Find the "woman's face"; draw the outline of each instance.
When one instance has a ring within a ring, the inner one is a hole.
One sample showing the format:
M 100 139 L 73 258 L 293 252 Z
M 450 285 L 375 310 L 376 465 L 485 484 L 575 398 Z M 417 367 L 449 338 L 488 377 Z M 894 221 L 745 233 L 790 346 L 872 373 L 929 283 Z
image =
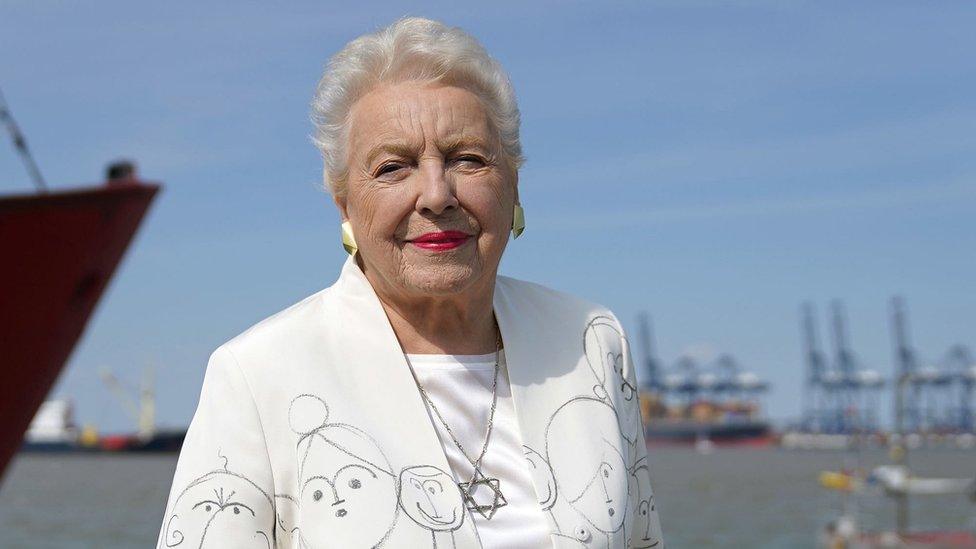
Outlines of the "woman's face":
M 360 263 L 373 285 L 406 297 L 447 296 L 493 282 L 512 222 L 518 176 L 505 160 L 496 134 L 478 97 L 465 89 L 438 84 L 409 82 L 379 87 L 358 100 L 350 111 L 347 195 L 335 199 L 343 217 L 351 222 L 360 254 Z

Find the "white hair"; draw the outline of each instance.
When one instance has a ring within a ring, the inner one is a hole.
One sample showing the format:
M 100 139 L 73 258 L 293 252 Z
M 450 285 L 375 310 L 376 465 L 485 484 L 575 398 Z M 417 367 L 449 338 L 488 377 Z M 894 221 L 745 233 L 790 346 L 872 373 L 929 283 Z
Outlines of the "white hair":
M 490 121 L 498 135 L 505 158 L 514 171 L 523 163 L 519 134 L 520 116 L 513 88 L 501 65 L 489 55 L 476 39 L 459 28 L 424 18 L 408 17 L 376 32 L 363 35 L 351 41 L 339 52 L 331 58 L 318 85 L 312 103 L 312 120 L 315 126 L 313 141 L 322 153 L 326 188 L 335 196 L 345 195 L 348 172 L 346 147 L 349 129 L 349 113 L 355 102 L 380 84 L 410 81 L 438 82 L 463 88 L 477 95 L 485 107 Z

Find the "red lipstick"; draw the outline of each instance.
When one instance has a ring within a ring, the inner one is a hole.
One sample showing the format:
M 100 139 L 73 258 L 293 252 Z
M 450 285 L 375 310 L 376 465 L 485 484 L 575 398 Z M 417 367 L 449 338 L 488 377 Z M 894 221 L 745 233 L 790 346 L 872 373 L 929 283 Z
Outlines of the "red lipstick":
M 462 245 L 470 239 L 470 235 L 460 231 L 445 231 L 441 232 L 436 232 L 426 233 L 408 242 L 423 249 L 434 251 L 444 251 L 456 248 Z

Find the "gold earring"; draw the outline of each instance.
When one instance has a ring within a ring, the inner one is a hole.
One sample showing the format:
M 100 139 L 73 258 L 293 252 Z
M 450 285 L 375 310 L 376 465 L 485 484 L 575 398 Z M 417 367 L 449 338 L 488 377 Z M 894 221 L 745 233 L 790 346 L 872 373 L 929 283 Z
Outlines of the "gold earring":
M 518 238 L 523 232 L 525 228 L 524 210 L 520 204 L 516 203 L 514 206 L 513 222 L 512 227 L 512 233 L 514 238 Z
M 358 249 L 351 224 L 348 220 L 341 223 L 341 236 L 342 246 L 349 255 L 355 255 Z

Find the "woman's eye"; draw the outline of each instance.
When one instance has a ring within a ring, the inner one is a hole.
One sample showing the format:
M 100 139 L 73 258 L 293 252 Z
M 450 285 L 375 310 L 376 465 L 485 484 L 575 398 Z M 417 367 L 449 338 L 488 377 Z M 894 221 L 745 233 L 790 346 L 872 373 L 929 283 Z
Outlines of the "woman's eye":
M 380 176 L 392 173 L 400 170 L 403 166 L 399 164 L 393 163 L 389 163 L 381 166 L 376 172 L 376 176 Z
M 472 155 L 463 155 L 455 158 L 455 162 L 461 163 L 467 166 L 480 166 L 484 165 L 484 161 L 480 158 L 476 156 Z

